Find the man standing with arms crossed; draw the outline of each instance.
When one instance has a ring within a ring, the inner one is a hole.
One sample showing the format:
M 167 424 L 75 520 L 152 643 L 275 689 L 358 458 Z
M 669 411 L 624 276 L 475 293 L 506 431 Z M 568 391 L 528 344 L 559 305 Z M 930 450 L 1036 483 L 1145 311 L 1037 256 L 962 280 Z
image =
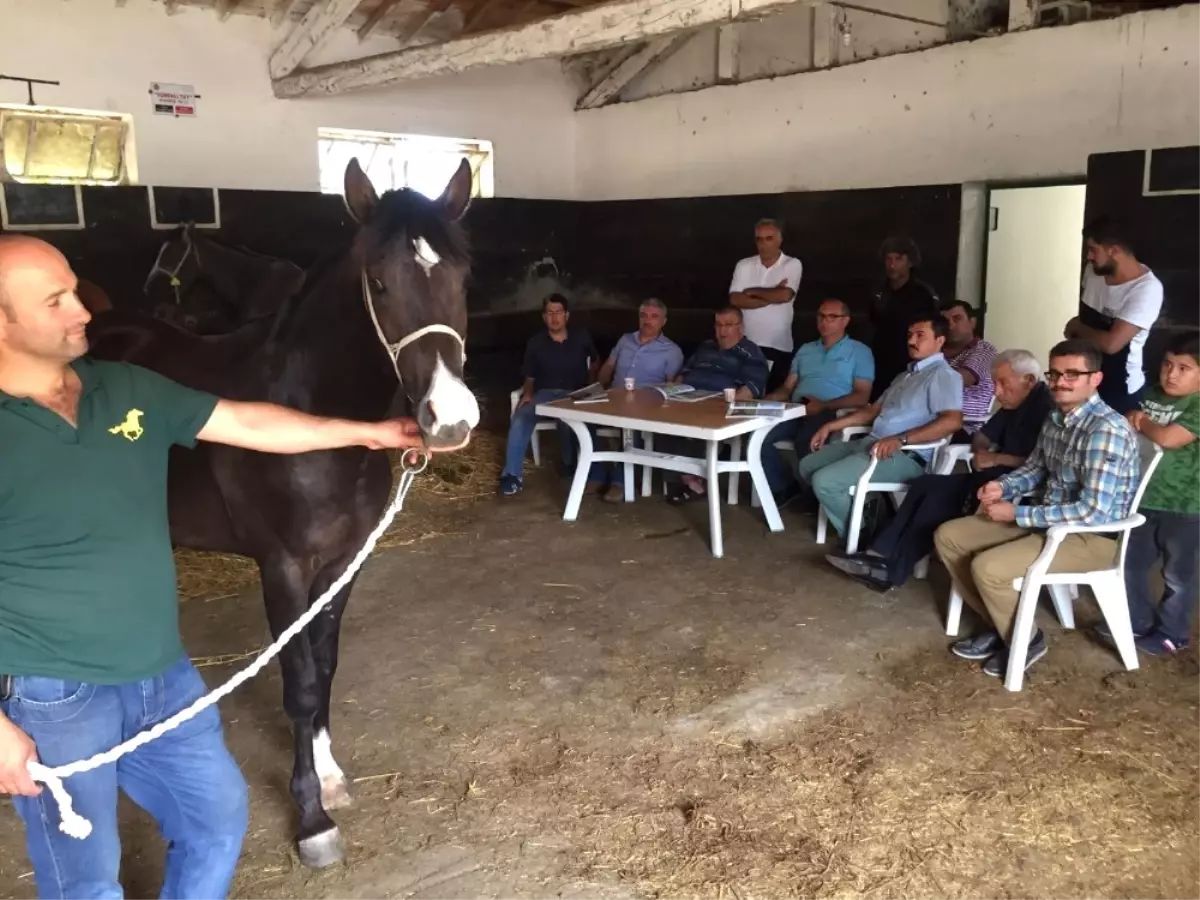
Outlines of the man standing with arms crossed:
M 117 797 L 120 789 L 154 817 L 168 845 L 162 897 L 225 897 L 236 866 L 247 821 L 246 784 L 223 740 L 219 714 L 212 706 L 189 722 L 117 761 L 66 781 L 78 811 L 95 825 L 89 837 L 79 841 L 60 832 L 57 804 L 27 773 L 28 761 L 57 766 L 104 751 L 188 707 L 207 690 L 180 643 L 174 563 L 167 519 L 167 455 L 171 445 L 193 446 L 198 439 L 280 454 L 359 446 L 376 449 L 421 447 L 419 429 L 409 418 L 373 423 L 315 417 L 272 404 L 234 402 L 189 389 L 136 365 L 86 360 L 88 313 L 77 298 L 77 279 L 63 255 L 45 242 L 24 236 L 0 236 L 0 435 L 6 458 L 0 470 L 0 792 L 14 795 L 40 897 L 121 897 Z
M 793 349 L 792 327 L 794 302 L 802 276 L 801 260 L 781 253 L 782 228 L 774 219 L 762 219 L 755 226 L 756 255 L 740 260 L 736 265 L 730 287 L 730 304 L 742 311 L 746 338 L 759 346 L 771 366 L 766 387 L 768 393 L 782 384 L 789 373 Z
M 1127 228 L 1102 215 L 1084 229 L 1089 264 L 1084 273 L 1079 316 L 1070 319 L 1063 330 L 1065 338 L 1090 340 L 1102 351 L 1100 398 L 1119 413 L 1126 414 L 1137 409 L 1144 390 L 1143 350 L 1149 331 L 1159 317 L 1163 301 L 1163 286 L 1153 272 L 1136 257 Z

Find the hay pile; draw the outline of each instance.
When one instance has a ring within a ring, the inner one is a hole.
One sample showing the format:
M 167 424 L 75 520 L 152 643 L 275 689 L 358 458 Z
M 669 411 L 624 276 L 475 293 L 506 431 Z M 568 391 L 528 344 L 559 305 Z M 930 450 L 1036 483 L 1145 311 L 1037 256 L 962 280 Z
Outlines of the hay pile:
M 503 454 L 503 438 L 485 431 L 477 431 L 468 447 L 451 454 L 435 456 L 426 471 L 414 482 L 404 509 L 377 545 L 377 549 L 403 546 L 442 535 L 452 520 L 461 514 L 463 504 L 491 494 L 498 480 Z M 235 594 L 258 582 L 258 568 L 253 561 L 242 556 L 177 549 L 175 553 L 178 591 L 181 600 L 204 598 L 215 599 Z M 399 478 L 399 454 L 391 454 L 394 477 Z

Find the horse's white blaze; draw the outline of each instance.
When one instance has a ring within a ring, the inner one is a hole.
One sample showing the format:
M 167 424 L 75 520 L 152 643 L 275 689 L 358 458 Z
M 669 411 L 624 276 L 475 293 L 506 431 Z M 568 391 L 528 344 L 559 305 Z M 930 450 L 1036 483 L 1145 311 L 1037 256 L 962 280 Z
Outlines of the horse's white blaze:
M 331 737 L 327 730 L 322 729 L 315 736 L 313 740 L 314 761 L 316 773 L 322 782 L 329 780 L 340 781 L 344 778 L 344 774 L 334 758 L 331 746 Z
M 479 424 L 480 412 L 476 398 L 462 380 L 450 372 L 439 354 L 437 366 L 425 399 L 433 409 L 437 425 L 454 425 L 464 421 L 472 430 Z
M 416 240 L 416 261 L 424 270 L 428 276 L 430 270 L 440 262 L 440 256 L 434 251 L 423 237 Z

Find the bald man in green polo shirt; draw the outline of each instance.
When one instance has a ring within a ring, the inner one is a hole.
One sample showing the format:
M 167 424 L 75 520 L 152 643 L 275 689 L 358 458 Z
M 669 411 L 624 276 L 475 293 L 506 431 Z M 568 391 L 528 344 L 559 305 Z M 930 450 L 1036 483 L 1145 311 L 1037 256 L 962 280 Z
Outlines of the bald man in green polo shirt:
M 77 807 L 95 825 L 90 837 L 78 841 L 59 832 L 53 799 L 31 780 L 25 765 L 34 759 L 54 766 L 98 753 L 190 705 L 207 689 L 184 653 L 178 632 L 173 558 L 167 516 L 167 462 L 169 447 L 203 440 L 276 453 L 296 453 L 361 445 L 377 449 L 421 447 L 418 425 L 408 418 L 371 423 L 316 417 L 272 404 L 233 402 L 192 390 L 135 365 L 86 360 L 88 314 L 76 294 L 77 280 L 66 259 L 48 243 L 26 236 L 0 235 L 0 642 L 0 793 L 9 793 L 22 820 L 40 897 L 121 897 L 116 802 L 121 789 L 155 818 L 169 844 L 162 897 L 224 897 L 232 878 L 247 822 L 246 785 L 225 746 L 216 707 L 117 762 L 67 781 Z

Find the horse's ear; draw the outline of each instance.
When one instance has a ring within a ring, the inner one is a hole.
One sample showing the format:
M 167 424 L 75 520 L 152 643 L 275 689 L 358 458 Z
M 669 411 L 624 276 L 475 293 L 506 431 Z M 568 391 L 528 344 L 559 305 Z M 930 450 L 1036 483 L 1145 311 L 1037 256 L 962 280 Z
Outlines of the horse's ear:
M 373 211 L 378 201 L 378 197 L 369 179 L 360 167 L 356 158 L 352 158 L 347 167 L 344 177 L 344 199 L 350 213 L 359 224 L 365 224 L 369 222 Z
M 472 169 L 466 157 L 461 160 L 459 167 L 449 181 L 438 202 L 442 207 L 447 218 L 452 221 L 459 219 L 465 212 L 470 203 L 473 180 Z

